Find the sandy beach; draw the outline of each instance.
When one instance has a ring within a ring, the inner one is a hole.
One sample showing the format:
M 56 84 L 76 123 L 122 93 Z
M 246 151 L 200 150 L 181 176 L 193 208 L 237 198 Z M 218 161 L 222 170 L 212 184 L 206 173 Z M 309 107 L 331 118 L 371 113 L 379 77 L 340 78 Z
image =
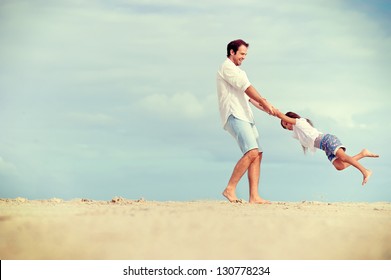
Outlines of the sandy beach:
M 86 199 L 77 199 L 66 201 L 55 198 L 47 200 L 28 200 L 24 198 L 0 199 L 0 259 L 7 260 L 33 259 L 42 260 L 81 260 L 85 259 L 98 260 L 147 260 L 176 259 L 180 260 L 253 259 L 284 260 L 288 259 L 309 260 L 361 260 L 391 260 L 391 203 L 384 202 L 370 203 L 285 202 L 275 202 L 271 205 L 233 204 L 223 201 L 160 202 L 153 201 L 135 200 L 116 197 L 108 201 L 97 201 Z

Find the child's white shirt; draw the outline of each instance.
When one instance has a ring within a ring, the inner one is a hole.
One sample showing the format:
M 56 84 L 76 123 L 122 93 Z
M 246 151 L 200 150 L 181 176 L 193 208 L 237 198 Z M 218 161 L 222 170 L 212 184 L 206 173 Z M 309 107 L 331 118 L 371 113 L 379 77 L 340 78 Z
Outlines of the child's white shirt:
M 315 128 L 310 125 L 305 118 L 298 118 L 295 125 L 293 125 L 293 138 L 298 139 L 302 146 L 309 149 L 314 153 L 317 150 L 314 146 L 314 142 L 317 137 L 322 133 L 320 132 Z

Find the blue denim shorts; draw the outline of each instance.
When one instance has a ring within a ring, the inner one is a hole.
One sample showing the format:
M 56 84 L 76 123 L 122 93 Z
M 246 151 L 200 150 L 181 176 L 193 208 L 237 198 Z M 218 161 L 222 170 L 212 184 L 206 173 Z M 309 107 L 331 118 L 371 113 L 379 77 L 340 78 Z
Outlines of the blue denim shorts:
M 320 143 L 320 149 L 324 150 L 330 162 L 333 163 L 333 162 L 337 157 L 336 158 L 336 153 L 339 148 L 346 150 L 346 147 L 342 145 L 342 144 L 339 139 L 335 136 L 330 134 L 325 134 L 322 139 Z
M 224 128 L 234 137 L 238 144 L 243 154 L 244 154 L 253 149 L 258 149 L 260 153 L 262 151 L 259 144 L 259 134 L 255 124 L 244 121 L 237 118 L 232 115 L 230 115 Z

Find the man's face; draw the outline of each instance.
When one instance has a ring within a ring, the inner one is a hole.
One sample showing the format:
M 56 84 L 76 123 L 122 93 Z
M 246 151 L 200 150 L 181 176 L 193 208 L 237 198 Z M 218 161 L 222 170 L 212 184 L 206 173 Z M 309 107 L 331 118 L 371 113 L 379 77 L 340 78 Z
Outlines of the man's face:
M 245 58 L 247 54 L 247 47 L 243 45 L 241 45 L 238 49 L 238 50 L 235 54 L 233 50 L 230 51 L 230 58 L 233 63 L 238 66 L 240 66 Z

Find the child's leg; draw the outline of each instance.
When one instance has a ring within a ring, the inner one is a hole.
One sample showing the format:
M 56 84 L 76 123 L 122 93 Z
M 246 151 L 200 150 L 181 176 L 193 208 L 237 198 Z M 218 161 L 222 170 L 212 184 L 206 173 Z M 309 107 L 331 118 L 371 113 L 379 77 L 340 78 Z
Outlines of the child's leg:
M 363 149 L 360 153 L 352 157 L 353 159 L 357 161 L 363 158 L 368 157 L 379 157 L 379 155 L 373 153 L 366 149 Z M 333 163 L 333 164 L 337 170 L 342 170 L 350 166 L 351 164 L 343 161 L 338 158 L 336 158 Z
M 362 185 L 364 185 L 372 174 L 372 171 L 368 170 L 361 165 L 358 161 L 358 159 L 360 159 L 364 157 L 365 156 L 360 155 L 361 153 L 353 157 L 351 157 L 345 153 L 344 149 L 340 148 L 339 148 L 336 153 L 337 158 L 333 163 L 335 167 L 339 170 L 343 170 L 338 168 L 342 167 L 341 166 L 341 163 L 338 161 L 342 161 L 343 166 L 347 167 L 351 165 L 352 165 L 358 169 L 363 175 L 363 180 Z

